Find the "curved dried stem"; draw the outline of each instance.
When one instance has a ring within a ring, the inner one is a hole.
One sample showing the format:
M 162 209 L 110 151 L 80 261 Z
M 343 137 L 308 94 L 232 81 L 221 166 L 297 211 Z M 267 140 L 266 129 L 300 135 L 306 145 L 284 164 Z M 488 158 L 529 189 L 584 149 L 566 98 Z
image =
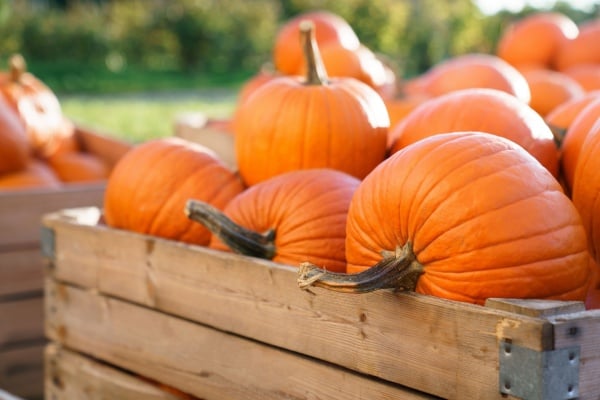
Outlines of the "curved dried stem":
M 328 78 L 315 37 L 315 26 L 313 22 L 309 20 L 302 20 L 299 25 L 302 48 L 306 63 L 306 84 L 313 85 L 322 85 L 327 84 Z
M 222 212 L 210 204 L 198 200 L 190 199 L 187 202 L 184 210 L 188 218 L 202 224 L 233 251 L 240 254 L 266 259 L 272 259 L 276 253 L 274 241 L 275 237 L 275 230 L 271 229 L 262 234 L 245 228 L 234 222 Z
M 322 287 L 330 290 L 348 293 L 363 293 L 381 289 L 394 289 L 400 291 L 413 291 L 421 274 L 425 271 L 423 267 L 416 259 L 411 244 L 407 242 L 405 246 L 397 248 L 395 252 L 384 252 L 382 260 L 372 267 L 360 273 L 354 274 L 336 273 L 327 271 L 307 262 L 300 264 L 297 281 L 300 288 L 306 290 L 312 286 Z

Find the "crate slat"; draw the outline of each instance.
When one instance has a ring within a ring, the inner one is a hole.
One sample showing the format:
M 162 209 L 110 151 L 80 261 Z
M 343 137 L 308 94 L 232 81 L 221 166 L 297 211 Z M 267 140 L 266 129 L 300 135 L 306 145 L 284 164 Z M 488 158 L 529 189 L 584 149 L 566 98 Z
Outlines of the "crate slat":
M 35 246 L 9 250 L 0 252 L 0 298 L 8 296 L 13 296 L 22 293 L 41 292 L 43 289 L 43 278 L 44 264 L 39 244 Z
M 19 347 L 20 346 L 0 350 L 0 388 L 16 396 L 29 400 L 41 400 L 44 398 L 43 383 L 43 350 L 46 343 L 40 342 L 34 345 Z
M 41 341 L 44 339 L 43 328 L 44 308 L 42 291 L 32 297 L 19 298 L 0 301 L 0 314 L 2 321 L 0 324 L 0 349 L 10 347 L 16 344 L 21 344 L 29 342 Z

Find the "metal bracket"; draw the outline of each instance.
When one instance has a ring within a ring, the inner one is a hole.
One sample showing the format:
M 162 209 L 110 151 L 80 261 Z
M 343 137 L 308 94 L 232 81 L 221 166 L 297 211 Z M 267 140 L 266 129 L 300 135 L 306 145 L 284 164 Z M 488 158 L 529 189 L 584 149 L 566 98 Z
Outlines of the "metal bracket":
M 50 260 L 54 260 L 55 254 L 55 234 L 54 230 L 44 226 L 40 227 L 40 232 L 41 250 L 42 254 L 46 259 Z
M 522 399 L 533 400 L 554 400 L 577 399 L 579 395 L 579 374 L 580 350 L 578 346 L 546 351 L 537 351 L 512 344 L 510 340 L 501 340 L 499 347 L 499 388 L 501 393 L 511 395 Z

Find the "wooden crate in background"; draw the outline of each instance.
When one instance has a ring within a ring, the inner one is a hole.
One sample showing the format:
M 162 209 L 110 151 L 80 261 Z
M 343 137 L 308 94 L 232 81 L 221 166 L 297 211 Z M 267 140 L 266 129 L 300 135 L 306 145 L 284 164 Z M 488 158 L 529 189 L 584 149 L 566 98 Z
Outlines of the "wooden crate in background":
M 43 397 L 43 350 L 45 342 L 43 327 L 43 299 L 44 263 L 40 246 L 41 219 L 44 214 L 66 208 L 88 206 L 102 207 L 105 182 L 93 183 L 65 184 L 59 189 L 29 189 L 0 191 L 0 388 L 28 399 Z M 128 144 L 88 129 L 78 127 L 76 132 L 84 150 L 102 157 L 111 168 L 130 147 Z
M 339 400 L 378 399 L 562 399 L 597 400 L 600 394 L 600 310 L 586 311 L 580 302 L 490 299 L 484 307 L 410 293 L 395 293 L 389 290 L 357 295 L 333 292 L 317 287 L 305 292 L 297 287 L 297 268 L 257 259 L 115 229 L 102 225 L 100 209 L 87 208 L 65 210 L 45 216 L 45 253 L 51 265 L 46 282 L 46 334 L 53 344 L 65 347 L 87 359 L 99 360 L 117 369 L 153 379 L 200 398 L 253 400 L 316 398 Z

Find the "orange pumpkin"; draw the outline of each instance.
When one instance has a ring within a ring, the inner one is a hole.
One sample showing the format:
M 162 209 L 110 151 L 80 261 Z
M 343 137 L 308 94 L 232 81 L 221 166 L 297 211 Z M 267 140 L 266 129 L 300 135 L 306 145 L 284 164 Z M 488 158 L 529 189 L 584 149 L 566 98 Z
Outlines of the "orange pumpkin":
M 385 158 L 389 117 L 383 100 L 371 87 L 353 78 L 328 78 L 322 64 L 313 34 L 313 27 L 309 20 L 301 25 L 308 66 L 306 78 L 285 76 L 274 79 L 257 90 L 239 109 L 234 122 L 235 148 L 238 169 L 244 182 L 250 186 L 279 174 L 299 169 L 330 168 L 343 171 L 359 178 L 363 177 Z
M 452 92 L 427 101 L 414 110 L 400 123 L 390 130 L 390 153 L 394 153 L 417 141 L 429 136 L 442 133 L 471 130 L 487 132 L 509 139 L 520 145 L 531 154 L 555 176 L 558 176 L 559 164 L 559 153 L 552 132 L 541 116 L 527 105 L 513 96 L 501 91 L 492 89 L 465 89 Z
M 592 277 L 590 280 L 590 284 L 587 296 L 586 295 L 585 303 L 586 309 L 600 309 L 600 266 L 591 259 L 590 261 L 592 265 Z
M 230 201 L 222 213 L 204 203 L 191 200 L 187 208 L 190 218 L 202 223 L 213 231 L 210 247 L 226 251 L 232 250 L 238 253 L 268 259 L 279 263 L 297 266 L 302 262 L 308 260 L 330 271 L 345 272 L 346 268 L 344 241 L 348 207 L 353 194 L 360 181 L 345 173 L 330 169 L 309 169 L 288 172 L 266 180 L 249 188 Z
M 560 160 L 562 173 L 568 189 L 572 191 L 575 177 L 575 173 L 581 150 L 588 134 L 596 122 L 600 117 L 600 99 L 595 99 L 582 110 L 573 121 L 566 132 L 561 145 L 561 156 Z
M 60 152 L 71 152 L 79 149 L 75 134 L 74 125 L 64 116 L 59 102 L 56 96 L 46 85 L 33 75 L 26 71 L 26 65 L 24 59 L 19 55 L 13 55 L 10 59 L 10 71 L 0 75 L 0 91 L 9 103 L 17 112 L 24 123 L 26 128 L 31 148 L 36 155 L 44 158 Z
M 316 285 L 346 291 L 362 291 L 392 287 L 464 302 L 483 304 L 489 297 L 571 300 L 584 301 L 591 273 L 585 233 L 578 212 L 555 178 L 521 147 L 503 137 L 479 132 L 456 132 L 436 135 L 419 141 L 388 158 L 361 182 L 351 202 L 347 222 L 346 251 L 349 275 L 326 273 L 320 269 L 305 264 L 299 272 L 299 286 Z
M 208 148 L 174 137 L 148 141 L 128 151 L 116 164 L 108 180 L 104 200 L 104 211 L 106 223 L 114 227 L 200 245 L 208 245 L 210 238 L 210 232 L 200 225 L 186 218 L 184 211 L 186 201 L 190 198 L 196 198 L 207 202 L 221 209 L 244 188 L 238 176 L 232 171 Z
M 31 159 L 25 168 L 16 172 L 0 174 L 0 190 L 30 189 L 33 188 L 48 188 L 53 189 L 61 187 L 61 182 L 48 165 L 40 160 L 35 159 Z
M 79 152 L 69 152 L 55 155 L 49 159 L 48 163 L 62 182 L 94 182 L 106 180 L 109 175 L 109 167 L 101 158 L 91 153 Z
M 29 161 L 30 155 L 30 150 L 25 127 L 22 122 L 12 108 L 11 109 L 4 99 L 0 96 L 0 174 L 17 171 L 25 169 Z
M 547 123 L 553 131 L 559 143 L 562 143 L 566 131 L 577 116 L 584 108 L 596 99 L 600 97 L 600 90 L 589 92 L 582 96 L 570 99 L 557 106 L 550 112 L 544 118 Z
M 388 147 L 391 146 L 393 139 L 392 134 L 394 127 L 420 105 L 430 98 L 427 97 L 419 96 L 403 96 L 399 97 L 396 97 L 385 100 L 384 99 L 390 120 L 390 129 L 388 132 Z
M 301 69 L 304 65 L 303 51 L 299 31 L 299 27 L 302 21 L 312 21 L 315 27 L 315 40 L 319 46 L 323 46 L 329 43 L 334 43 L 346 49 L 354 50 L 359 47 L 360 42 L 356 34 L 353 29 L 345 19 L 338 15 L 329 11 L 323 10 L 315 10 L 302 13 L 288 20 L 277 32 L 273 49 L 273 62 L 276 70 L 281 73 L 288 75 L 297 75 L 301 73 Z
M 573 203 L 580 213 L 588 236 L 589 252 L 596 263 L 600 264 L 600 156 L 600 108 L 596 108 L 596 123 L 590 128 L 580 149 L 573 179 L 572 194 Z
M 555 67 L 561 71 L 565 71 L 573 66 L 585 64 L 600 64 L 600 33 L 600 19 L 593 19 L 579 25 L 579 34 L 574 38 L 564 43 L 559 49 L 556 56 Z
M 516 21 L 503 31 L 499 39 L 496 54 L 514 66 L 531 65 L 537 65 L 541 67 L 551 68 L 559 48 L 568 40 L 575 38 L 579 32 L 577 25 L 571 18 L 564 14 L 556 12 L 536 12 Z
M 545 116 L 558 106 L 570 100 L 584 96 L 585 91 L 577 81 L 565 74 L 547 69 L 540 69 L 534 68 L 521 71 L 529 85 L 531 94 L 531 100 L 529 105 L 541 115 Z
M 600 62 L 595 64 L 582 64 L 576 65 L 567 69 L 563 71 L 563 73 L 578 82 L 585 91 L 589 91 L 600 90 Z
M 499 57 L 488 54 L 473 53 L 453 57 L 437 64 L 423 74 L 404 83 L 403 92 L 410 95 L 421 95 L 434 97 L 454 91 L 469 88 L 490 88 L 504 91 L 518 98 L 525 103 L 529 103 L 531 96 L 527 82 L 520 72 L 514 67 Z

